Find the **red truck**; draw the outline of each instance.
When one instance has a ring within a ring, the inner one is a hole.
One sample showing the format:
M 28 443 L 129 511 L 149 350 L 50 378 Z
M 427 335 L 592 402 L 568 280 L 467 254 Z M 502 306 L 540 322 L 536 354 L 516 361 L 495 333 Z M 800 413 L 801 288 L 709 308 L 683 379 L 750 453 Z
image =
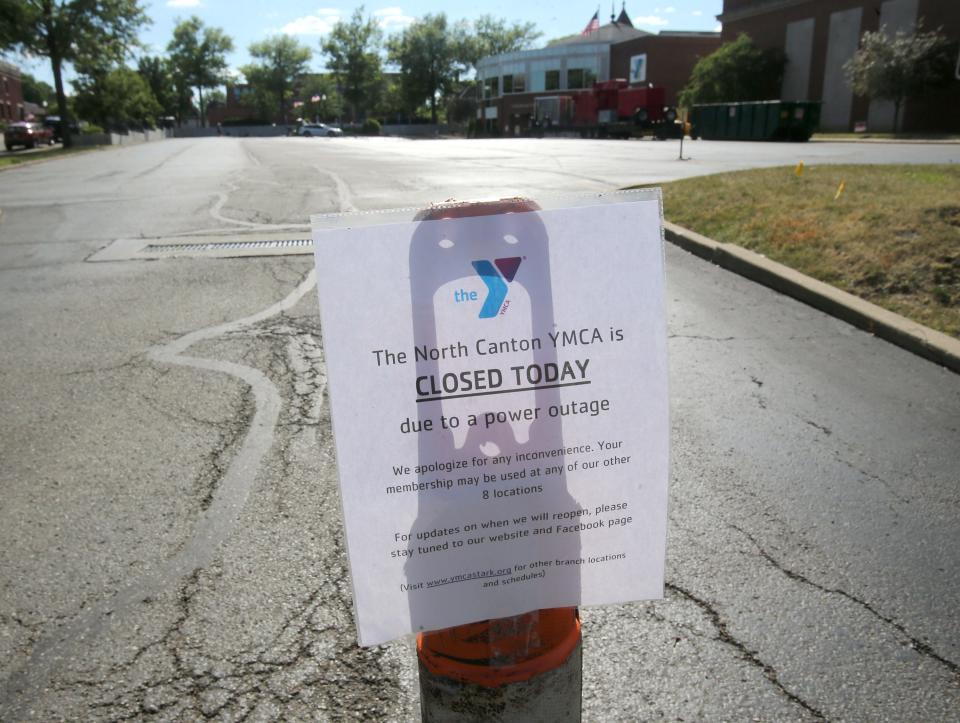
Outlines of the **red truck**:
M 535 100 L 535 113 L 538 129 L 542 132 L 577 132 L 583 137 L 597 138 L 614 137 L 626 138 L 643 136 L 645 132 L 660 138 L 671 137 L 679 134 L 676 109 L 666 105 L 666 90 L 661 87 L 630 87 L 625 78 L 594 83 L 592 88 L 560 96 L 541 97 Z

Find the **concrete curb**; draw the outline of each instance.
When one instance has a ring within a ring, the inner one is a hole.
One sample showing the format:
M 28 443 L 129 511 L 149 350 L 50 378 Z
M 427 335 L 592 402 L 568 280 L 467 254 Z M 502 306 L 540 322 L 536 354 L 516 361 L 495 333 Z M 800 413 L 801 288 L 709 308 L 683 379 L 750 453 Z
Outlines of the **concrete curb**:
M 960 374 L 960 340 L 929 328 L 796 271 L 756 253 L 733 244 L 721 243 L 669 222 L 664 222 L 666 239 L 685 250 L 733 272 L 772 288 L 954 371 Z

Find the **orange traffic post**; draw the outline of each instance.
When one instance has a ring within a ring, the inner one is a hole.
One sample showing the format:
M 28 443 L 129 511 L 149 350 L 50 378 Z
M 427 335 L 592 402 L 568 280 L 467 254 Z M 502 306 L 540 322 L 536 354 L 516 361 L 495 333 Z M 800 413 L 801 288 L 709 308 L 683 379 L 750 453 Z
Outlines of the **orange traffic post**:
M 491 620 L 420 634 L 417 639 L 422 718 L 425 723 L 445 723 L 455 721 L 562 721 L 581 721 L 582 656 L 581 627 L 576 607 L 540 610 L 516 616 Z
M 418 634 L 417 641 L 422 720 L 428 723 L 447 723 L 466 721 L 489 721 L 516 722 L 547 721 L 563 723 L 581 721 L 582 675 L 582 647 L 580 618 L 575 606 L 538 610 L 510 617 L 486 620 Z M 536 203 L 523 199 L 506 199 L 492 202 L 446 205 L 430 209 L 417 216 L 423 221 L 507 213 L 520 213 L 538 210 Z

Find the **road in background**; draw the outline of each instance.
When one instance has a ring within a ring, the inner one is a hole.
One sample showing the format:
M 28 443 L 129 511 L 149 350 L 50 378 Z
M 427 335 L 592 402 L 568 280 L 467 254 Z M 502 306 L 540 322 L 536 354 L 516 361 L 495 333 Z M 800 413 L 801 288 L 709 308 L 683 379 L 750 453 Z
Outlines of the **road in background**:
M 692 161 L 676 161 L 677 143 L 555 140 L 423 141 L 388 139 L 220 139 L 170 140 L 48 162 L 0 173 L 0 392 L 5 413 L 0 420 L 0 719 L 99 720 L 139 717 L 169 720 L 412 719 L 417 705 L 415 658 L 409 640 L 364 651 L 355 646 L 311 257 L 192 258 L 94 263 L 84 260 L 115 239 L 203 233 L 220 240 L 281 230 L 302 236 L 310 214 L 418 205 L 441 200 L 600 190 L 761 165 L 880 162 L 958 162 L 960 145 L 686 143 Z M 960 377 L 800 304 L 670 247 L 667 252 L 673 454 L 666 600 L 584 611 L 585 719 L 958 719 L 960 642 L 958 540 Z

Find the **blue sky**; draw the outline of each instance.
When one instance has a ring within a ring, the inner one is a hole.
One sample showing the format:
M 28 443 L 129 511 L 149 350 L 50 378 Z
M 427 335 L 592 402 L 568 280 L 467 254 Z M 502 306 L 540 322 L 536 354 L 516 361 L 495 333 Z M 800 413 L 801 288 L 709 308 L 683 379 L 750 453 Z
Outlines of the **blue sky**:
M 141 31 L 141 39 L 151 54 L 163 54 L 177 20 L 197 14 L 207 25 L 221 27 L 233 38 L 236 49 L 228 58 L 231 68 L 235 69 L 250 61 L 246 49 L 251 43 L 281 32 L 292 34 L 315 51 L 312 69 L 323 70 L 323 59 L 319 51 L 319 40 L 340 19 L 347 19 L 361 3 L 334 3 L 329 0 L 283 0 L 273 3 L 251 0 L 148 0 L 143 4 L 154 23 Z M 365 13 L 377 18 L 387 33 L 398 32 L 419 17 L 431 13 L 445 12 L 450 20 L 473 19 L 484 13 L 512 21 L 532 21 L 543 34 L 539 42 L 582 31 L 598 7 L 596 0 L 575 2 L 567 0 L 522 2 L 494 0 L 482 3 L 459 0 L 426 0 L 420 1 L 385 0 L 363 3 Z M 663 2 L 626 2 L 626 9 L 637 27 L 654 32 L 662 30 L 713 30 L 719 28 L 715 16 L 722 11 L 722 0 L 670 0 Z M 52 83 L 48 60 L 34 60 L 9 57 L 24 70 Z M 609 22 L 611 6 L 608 0 L 600 5 L 600 23 Z M 614 11 L 620 13 L 622 0 L 616 0 Z

